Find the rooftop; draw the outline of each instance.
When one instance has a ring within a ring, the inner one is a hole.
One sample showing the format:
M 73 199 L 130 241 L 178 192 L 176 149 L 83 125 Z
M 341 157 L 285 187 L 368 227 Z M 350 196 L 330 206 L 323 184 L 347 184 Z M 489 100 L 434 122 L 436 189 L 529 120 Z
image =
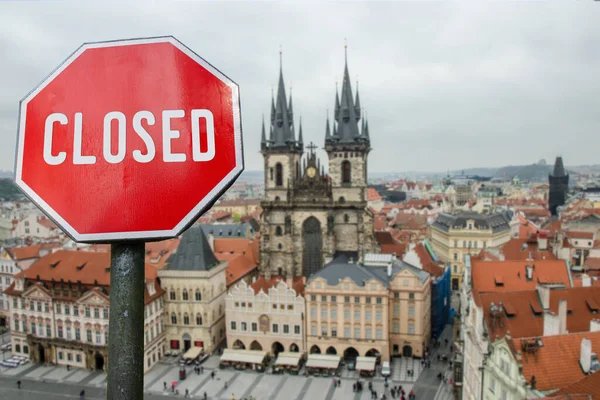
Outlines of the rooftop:
M 168 258 L 165 270 L 194 271 L 207 271 L 216 266 L 219 262 L 213 252 L 201 227 L 194 226 L 188 229 L 181 237 L 177 251 Z
M 505 211 L 507 212 L 487 215 L 469 212 L 455 215 L 443 213 L 438 216 L 434 222 L 433 226 L 443 231 L 447 232 L 451 229 L 467 229 L 467 221 L 473 221 L 474 229 L 486 230 L 491 229 L 493 233 L 505 231 L 510 229 L 509 223 L 512 217 L 511 211 Z
M 249 286 L 254 290 L 255 294 L 258 294 L 261 290 L 268 294 L 268 290 L 272 287 L 276 286 L 280 281 L 288 282 L 285 277 L 278 275 L 273 275 L 270 280 L 266 280 L 264 275 L 260 275 L 255 282 Z M 298 296 L 303 296 L 304 292 L 305 282 L 304 277 L 300 276 L 293 277 L 292 288 Z

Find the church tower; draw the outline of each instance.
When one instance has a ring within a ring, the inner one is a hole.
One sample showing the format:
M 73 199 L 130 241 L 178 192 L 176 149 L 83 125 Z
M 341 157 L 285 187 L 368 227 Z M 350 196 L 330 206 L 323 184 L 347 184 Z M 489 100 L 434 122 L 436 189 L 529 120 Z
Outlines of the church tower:
M 557 216 L 558 214 L 557 208 L 563 206 L 566 201 L 566 197 L 568 189 L 569 175 L 565 172 L 562 157 L 557 157 L 555 161 L 553 173 L 549 175 L 549 210 L 553 216 Z
M 346 47 L 345 65 L 342 85 L 341 96 L 336 92 L 334 111 L 334 120 L 331 129 L 328 116 L 327 118 L 325 140 L 325 147 L 329 160 L 329 174 L 331 178 L 333 195 L 334 200 L 340 203 L 349 202 L 367 202 L 367 158 L 371 149 L 369 135 L 368 122 L 361 118 L 362 113 L 358 88 L 354 99 L 350 81 L 347 58 L 347 49 Z
M 291 93 L 287 102 L 280 54 L 280 72 L 276 100 L 272 96 L 269 130 L 269 139 L 266 138 L 265 122 L 263 117 L 261 140 L 261 152 L 264 157 L 265 182 L 264 183 L 266 199 L 272 201 L 287 200 L 289 188 L 293 187 L 299 175 L 300 160 L 303 150 L 303 141 L 301 129 L 298 140 L 295 139 L 295 131 L 293 119 L 293 109 Z

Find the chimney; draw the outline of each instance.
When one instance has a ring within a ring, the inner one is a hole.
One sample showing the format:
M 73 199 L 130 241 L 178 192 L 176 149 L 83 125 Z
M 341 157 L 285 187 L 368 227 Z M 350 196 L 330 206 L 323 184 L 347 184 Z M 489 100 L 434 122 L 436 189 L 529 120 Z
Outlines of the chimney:
M 214 252 L 214 235 L 211 233 L 209 233 L 208 238 L 208 242 L 212 251 Z
M 527 280 L 531 280 L 533 279 L 533 275 L 532 266 L 528 265 L 526 265 L 525 270 L 526 274 L 526 278 Z
M 568 333 L 567 330 L 567 300 L 563 299 L 559 300 L 558 310 L 559 324 L 559 334 L 564 334 Z
M 543 285 L 537 284 L 536 289 L 540 298 L 541 304 L 542 302 L 542 307 L 544 310 L 548 310 L 550 305 L 550 288 L 547 287 Z
M 589 275 L 585 274 L 583 274 L 582 277 L 582 287 L 590 287 L 591 285 L 591 278 Z
M 590 321 L 590 332 L 600 332 L 600 319 L 594 319 Z
M 550 311 L 546 311 L 543 316 L 543 336 L 551 336 L 558 335 L 560 331 L 560 320 L 558 315 Z
M 584 338 L 581 343 L 580 352 L 580 358 L 579 362 L 584 374 L 589 374 L 591 366 L 591 362 L 592 344 L 590 339 Z

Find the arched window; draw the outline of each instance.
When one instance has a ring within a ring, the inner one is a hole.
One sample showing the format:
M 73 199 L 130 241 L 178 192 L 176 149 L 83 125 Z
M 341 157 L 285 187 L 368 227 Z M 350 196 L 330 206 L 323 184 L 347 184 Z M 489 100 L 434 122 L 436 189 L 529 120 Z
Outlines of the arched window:
M 171 323 L 174 325 L 178 324 L 177 323 L 177 318 L 175 313 L 173 312 L 171 315 Z
M 197 289 L 195 293 L 195 300 L 197 301 L 201 301 L 201 294 L 199 290 Z
M 270 180 L 273 181 L 273 168 L 270 168 Z
M 282 249 L 282 245 L 280 242 L 278 245 L 278 249 L 281 250 Z
M 281 163 L 277 163 L 275 167 L 275 175 L 276 183 L 275 181 L 276 186 L 283 186 L 283 168 Z
M 282 230 L 280 226 L 277 226 L 275 231 L 275 235 L 278 236 L 282 236 Z
M 349 222 L 349 218 L 348 214 L 345 214 L 344 217 L 344 222 L 347 223 Z
M 186 301 L 188 300 L 188 293 L 186 289 L 184 289 L 182 294 L 182 298 L 185 302 Z
M 202 325 L 202 318 L 200 313 L 199 312 L 196 316 L 196 324 L 198 325 Z
M 176 300 L 176 295 L 174 290 L 172 289 L 171 289 L 170 293 L 169 297 L 170 295 L 170 300 Z
M 189 325 L 190 323 L 189 315 L 186 313 L 185 312 L 183 319 L 184 325 Z
M 339 201 L 340 203 L 344 203 L 345 201 L 345 199 L 342 195 L 340 198 L 339 196 Z
M 280 197 L 278 196 L 275 197 L 275 202 L 279 202 L 280 201 Z
M 345 159 L 342 163 L 342 183 L 347 184 L 351 183 L 351 165 L 350 161 L 346 160 Z

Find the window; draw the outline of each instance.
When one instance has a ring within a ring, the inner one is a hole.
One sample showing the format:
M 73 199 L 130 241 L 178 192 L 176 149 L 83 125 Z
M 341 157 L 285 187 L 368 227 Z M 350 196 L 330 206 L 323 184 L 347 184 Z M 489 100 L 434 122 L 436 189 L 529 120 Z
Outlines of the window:
M 92 331 L 88 329 L 87 331 L 86 329 L 86 339 L 88 343 L 91 343 L 92 341 Z
M 344 327 L 344 337 L 346 338 L 350 338 L 350 327 Z
M 328 332 L 328 328 L 327 324 L 322 324 L 321 329 L 322 336 L 327 336 Z
M 294 333 L 295 335 L 299 335 L 301 333 L 300 326 L 301 325 L 294 325 Z
M 489 385 L 489 389 L 493 394 L 495 391 L 495 383 L 496 383 L 494 379 L 491 377 L 490 378 Z
M 398 292 L 394 292 L 394 298 L 398 299 L 400 297 L 400 293 Z
M 312 302 L 316 301 L 316 296 L 315 295 L 311 295 L 311 301 L 314 301 Z
M 289 334 L 289 326 L 288 324 L 284 324 L 283 327 L 283 333 L 285 334 Z
M 366 297 L 366 302 L 367 304 L 371 304 L 371 297 Z
M 458 273 L 458 270 L 457 265 L 454 265 L 453 268 L 453 273 L 456 274 Z
M 393 322 L 393 333 L 399 333 L 399 323 L 397 322 Z
M 46 325 L 46 335 L 47 337 L 51 337 L 51 327 L 48 323 L 48 325 Z
M 35 302 L 31 301 L 30 302 L 30 311 L 35 311 Z
M 397 304 L 395 304 L 393 308 L 393 315 L 398 316 L 400 313 L 400 306 Z
M 36 334 L 36 325 L 33 321 L 31 324 L 31 332 L 32 334 Z
M 381 321 L 382 319 L 382 311 L 378 310 L 376 312 L 376 321 Z
M 170 300 L 176 300 L 176 294 L 174 290 L 171 290 L 169 294 Z
M 381 340 L 383 337 L 382 333 L 382 329 L 376 329 L 376 339 Z
M 410 317 L 414 317 L 415 315 L 415 306 L 409 306 L 409 315 Z
M 22 322 L 22 330 L 23 332 L 27 332 L 27 330 L 26 321 L 24 320 L 20 322 Z
M 72 331 L 71 327 L 66 327 L 66 338 L 67 340 L 71 340 L 71 335 Z
M 184 289 L 182 293 L 182 300 L 187 301 L 189 300 L 188 295 L 188 293 L 186 289 Z
M 91 316 L 90 312 L 90 308 L 89 307 L 85 307 L 85 316 L 89 318 Z
M 276 323 L 272 324 L 272 332 L 274 333 L 278 333 L 278 326 L 279 328 L 278 324 L 274 324 Z
M 383 302 L 383 298 L 381 297 L 377 297 L 376 300 L 376 304 L 382 304 Z
M 332 327 L 331 332 L 331 336 L 333 337 L 337 337 L 337 329 L 336 327 Z
M 345 184 L 350 184 L 351 182 L 351 165 L 350 161 L 346 160 L 345 159 L 342 163 L 342 183 Z
M 42 306 L 41 302 L 37 302 L 37 310 L 38 312 L 42 312 Z
M 351 318 L 351 314 L 350 309 L 345 309 L 344 312 L 344 319 L 345 321 L 349 321 Z
M 316 325 L 312 325 L 311 328 L 311 335 L 313 336 L 317 336 L 317 327 Z
M 63 352 L 59 352 L 58 354 L 59 358 L 59 360 L 63 360 Z
M 501 400 L 508 400 L 508 393 L 504 390 L 502 390 L 501 393 Z
M 197 301 L 201 301 L 201 294 L 199 290 L 196 290 L 195 293 L 195 300 Z
M 59 326 L 57 329 L 57 335 L 59 338 L 63 338 L 63 328 Z
M 368 327 L 367 329 L 366 327 L 365 339 L 371 339 L 372 337 L 372 328 Z
M 354 303 L 360 303 L 360 297 L 356 296 L 354 298 Z
M 361 315 L 361 310 L 359 309 L 355 309 L 354 312 L 354 320 L 356 321 L 360 321 Z
M 231 330 L 235 331 L 237 329 L 236 326 L 236 321 L 232 321 L 231 320 L 230 325 Z
M 454 253 L 453 255 L 454 257 L 454 261 L 457 261 L 458 259 L 458 253 Z
M 269 170 L 270 180 L 273 181 L 273 168 L 270 168 Z
M 13 308 L 17 309 L 18 307 L 18 302 L 17 298 L 13 298 Z
M 275 183 L 277 187 L 283 186 L 283 168 L 281 163 L 277 163 L 275 167 Z
M 415 294 L 413 293 L 409 293 L 409 298 L 410 300 L 414 300 L 415 298 Z
M 409 326 L 408 331 L 409 334 L 414 334 L 415 332 L 414 326 L 414 322 L 409 322 Z
M 354 338 L 356 339 L 360 339 L 361 335 L 360 334 L 360 329 L 359 327 L 355 327 L 354 330 Z
M 327 310 L 324 306 L 321 310 L 321 317 L 322 319 L 326 319 L 327 317 Z
M 76 361 L 77 363 L 81 363 L 82 359 L 80 354 L 77 354 L 76 357 Z
M 186 313 L 185 313 L 183 318 L 184 324 L 185 325 L 189 325 L 190 323 L 189 315 Z
M 483 248 L 485 249 L 487 246 L 487 242 L 485 241 L 483 241 Z
M 94 318 L 99 319 L 100 317 L 100 315 L 99 308 L 95 307 L 97 308 L 94 308 Z
M 458 241 L 456 240 L 454 240 L 454 248 L 457 248 L 458 244 Z
M 251 324 L 251 328 L 252 332 L 257 332 L 257 324 L 258 323 L 254 322 L 252 323 Z
M 80 330 L 81 329 L 76 327 L 75 330 L 75 340 L 80 341 L 81 339 Z
M 325 296 L 321 296 L 321 300 L 322 302 L 326 302 L 327 301 L 327 297 Z
M 171 324 L 175 325 L 176 323 L 177 325 L 177 317 L 175 313 L 173 312 L 171 315 Z
M 336 308 L 332 308 L 331 311 L 331 319 L 337 319 L 337 310 Z
M 350 303 L 350 298 L 349 296 L 345 296 L 344 298 L 344 302 L 346 303 Z
M 311 310 L 311 317 L 312 319 L 316 319 L 317 317 L 317 311 L 316 307 L 312 307 Z
M 64 314 L 66 315 L 70 315 L 70 306 L 66 305 L 64 307 Z
M 331 302 L 334 303 L 337 301 L 337 297 L 335 296 L 331 296 Z
M 241 322 L 240 327 L 242 332 L 243 330 L 243 332 L 247 331 L 247 323 L 245 322 Z
M 73 311 L 73 315 L 75 316 L 79 316 L 79 310 L 78 306 L 74 306 Z
M 367 321 L 371 321 L 372 317 L 372 312 L 370 311 L 365 311 L 365 320 Z
M 280 226 L 277 226 L 275 230 L 275 236 L 282 236 L 282 230 Z
M 96 344 L 101 344 L 101 336 L 100 331 L 96 331 L 95 334 Z
M 349 223 L 349 218 L 348 214 L 345 214 L 344 217 L 344 221 L 345 223 Z
M 463 241 L 463 246 L 461 247 L 466 248 L 467 247 L 466 242 L 467 241 Z
M 196 324 L 198 325 L 202 325 L 202 318 L 200 313 L 199 312 L 196 316 Z
M 478 241 L 474 241 L 474 248 L 476 248 L 477 250 L 478 246 Z

